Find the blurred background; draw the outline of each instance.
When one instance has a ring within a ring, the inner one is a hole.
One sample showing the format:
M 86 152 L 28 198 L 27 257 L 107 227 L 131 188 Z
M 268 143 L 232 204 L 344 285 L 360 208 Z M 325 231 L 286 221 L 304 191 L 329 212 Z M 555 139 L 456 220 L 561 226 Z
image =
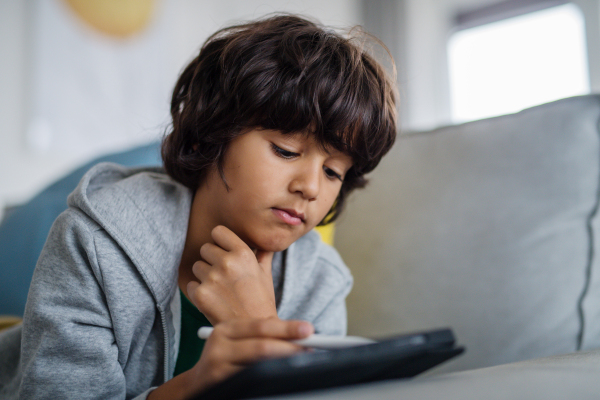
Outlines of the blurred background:
M 359 24 L 383 40 L 396 59 L 400 97 L 401 130 L 417 130 L 515 112 L 530 106 L 566 97 L 600 91 L 600 0 L 557 1 L 553 0 L 269 0 L 0 0 L 0 210 L 23 203 L 55 179 L 96 156 L 159 140 L 169 125 L 168 110 L 170 93 L 180 71 L 195 55 L 205 39 L 219 28 L 279 11 L 298 13 L 315 18 L 327 25 L 344 29 Z

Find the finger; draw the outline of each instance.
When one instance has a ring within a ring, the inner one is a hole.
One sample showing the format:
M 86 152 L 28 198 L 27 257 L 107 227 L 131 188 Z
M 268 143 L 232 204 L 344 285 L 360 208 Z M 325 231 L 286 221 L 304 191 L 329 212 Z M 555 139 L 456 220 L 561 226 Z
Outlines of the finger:
M 233 251 L 239 249 L 247 249 L 251 251 L 249 246 L 238 236 L 232 231 L 228 228 L 222 225 L 217 225 L 211 232 L 211 236 L 214 241 L 218 246 L 227 251 Z
M 196 304 L 196 302 L 194 294 L 199 287 L 200 287 L 200 283 L 196 281 L 193 280 L 188 282 L 186 286 L 187 293 L 187 297 L 198 309 L 198 304 Z
M 230 349 L 230 363 L 236 365 L 245 365 L 264 359 L 290 356 L 304 350 L 303 347 L 288 341 L 275 339 L 255 338 L 232 341 Z
M 272 261 L 274 254 L 274 252 L 270 252 L 261 250 L 256 251 L 256 257 L 259 264 L 264 271 L 267 272 L 271 273 L 272 265 Z
M 201 284 L 195 281 L 189 281 L 186 287 L 188 298 L 193 305 L 204 315 L 213 326 L 217 325 L 222 319 L 231 318 L 230 313 L 230 309 L 220 301 L 219 297 L 214 295 L 209 289 L 206 289 L 206 284 Z
M 201 258 L 209 264 L 214 265 L 225 256 L 228 252 L 222 248 L 215 244 L 210 243 L 206 243 L 200 247 L 200 254 Z
M 217 329 L 231 339 L 253 338 L 274 338 L 287 340 L 291 340 L 304 338 L 314 333 L 314 327 L 309 322 L 296 320 L 292 320 L 288 321 L 277 318 L 270 318 L 266 319 L 241 319 L 233 320 L 214 328 Z
M 210 296 L 207 296 L 206 291 L 204 285 L 196 281 L 193 280 L 188 283 L 186 287 L 189 300 L 202 312 L 203 307 L 207 301 L 210 301 Z
M 194 263 L 192 267 L 192 271 L 195 277 L 201 282 L 207 279 L 207 275 L 211 267 L 211 265 L 206 262 L 202 260 L 199 260 Z

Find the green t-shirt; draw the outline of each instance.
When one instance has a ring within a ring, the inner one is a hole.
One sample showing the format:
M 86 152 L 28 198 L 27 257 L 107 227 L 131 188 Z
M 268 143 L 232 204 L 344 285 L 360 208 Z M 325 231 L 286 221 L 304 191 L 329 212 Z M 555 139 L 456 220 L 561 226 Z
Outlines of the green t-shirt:
M 180 289 L 181 309 L 181 334 L 179 347 L 176 364 L 174 372 L 174 377 L 192 368 L 198 362 L 204 346 L 205 340 L 201 339 L 197 336 L 197 332 L 200 327 L 207 326 L 212 326 L 208 320 L 185 296 Z

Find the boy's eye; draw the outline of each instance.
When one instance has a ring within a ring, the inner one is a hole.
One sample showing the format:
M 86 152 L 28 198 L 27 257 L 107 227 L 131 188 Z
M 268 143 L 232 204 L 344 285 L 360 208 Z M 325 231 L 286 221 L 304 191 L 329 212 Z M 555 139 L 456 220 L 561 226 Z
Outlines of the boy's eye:
M 274 152 L 279 156 L 285 159 L 290 159 L 298 156 L 300 154 L 289 151 L 288 151 L 279 147 L 273 143 L 271 143 L 271 146 Z
M 278 146 L 271 142 L 271 147 L 275 154 L 280 157 L 286 159 L 292 159 L 298 157 L 300 154 L 286 150 Z M 323 166 L 323 169 L 327 177 L 331 179 L 335 179 L 343 181 L 342 176 L 329 167 Z
M 323 168 L 327 177 L 333 179 L 337 179 L 341 181 L 343 181 L 343 180 L 340 174 L 337 173 L 333 170 L 332 169 L 325 166 Z

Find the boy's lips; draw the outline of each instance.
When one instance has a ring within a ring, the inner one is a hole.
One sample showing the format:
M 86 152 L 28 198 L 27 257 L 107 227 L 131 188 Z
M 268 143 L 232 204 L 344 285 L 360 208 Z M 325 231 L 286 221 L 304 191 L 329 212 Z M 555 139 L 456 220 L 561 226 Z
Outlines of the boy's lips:
M 279 219 L 288 224 L 293 225 L 300 225 L 305 221 L 305 217 L 304 213 L 298 212 L 292 209 L 272 208 L 273 212 Z

